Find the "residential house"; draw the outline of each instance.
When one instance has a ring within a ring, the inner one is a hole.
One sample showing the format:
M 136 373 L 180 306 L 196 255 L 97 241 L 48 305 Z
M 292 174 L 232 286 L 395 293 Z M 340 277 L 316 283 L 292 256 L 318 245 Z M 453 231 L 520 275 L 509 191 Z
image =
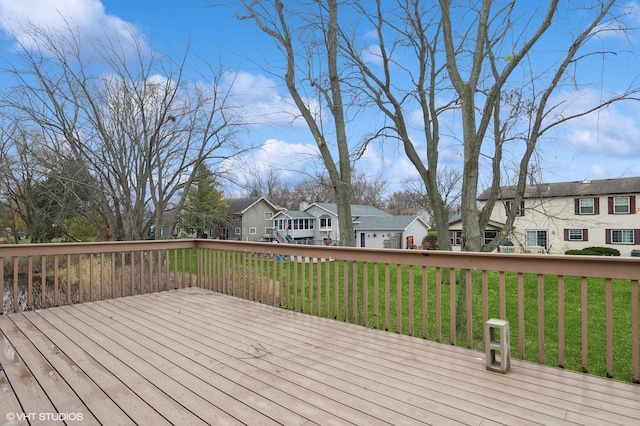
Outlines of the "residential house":
M 251 197 L 247 198 L 226 199 L 228 206 L 225 219 L 221 228 L 219 237 L 223 239 L 251 241 L 262 241 L 271 239 L 273 234 L 272 228 L 274 215 L 281 210 L 263 197 Z
M 517 215 L 508 238 L 515 247 L 542 247 L 548 253 L 560 254 L 570 249 L 580 249 L 593 246 L 604 246 L 618 249 L 623 257 L 640 253 L 640 220 L 636 200 L 640 193 L 640 177 L 591 180 L 530 185 L 526 186 L 523 199 L 519 206 L 514 206 L 515 187 L 502 187 L 499 200 L 496 204 L 491 217 L 493 223 L 499 226 L 506 221 L 506 216 L 510 209 L 517 208 Z M 478 198 L 482 208 L 490 195 L 487 189 Z
M 449 228 L 452 250 L 455 251 L 461 251 L 463 241 L 462 240 L 462 222 L 460 214 L 453 214 L 449 216 Z M 482 236 L 481 244 L 483 245 L 490 242 L 497 237 L 498 233 L 504 226 L 504 224 L 496 221 L 490 220 Z
M 393 216 L 375 207 L 362 205 L 351 205 L 352 217 L 357 244 L 361 247 L 394 248 L 406 248 L 419 245 L 429 229 L 428 224 L 418 216 Z M 274 216 L 274 221 L 275 238 L 281 242 L 293 242 L 315 244 L 336 245 L 340 239 L 339 222 L 336 203 L 302 203 L 299 211 L 281 211 Z

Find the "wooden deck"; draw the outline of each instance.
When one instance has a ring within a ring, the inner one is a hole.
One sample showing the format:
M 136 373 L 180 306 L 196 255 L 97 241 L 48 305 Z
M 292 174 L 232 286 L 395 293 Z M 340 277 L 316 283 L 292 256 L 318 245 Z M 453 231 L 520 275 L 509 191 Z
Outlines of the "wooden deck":
M 355 424 L 360 425 L 391 424 L 469 424 L 473 425 L 578 424 L 640 424 L 640 386 L 594 377 L 512 359 L 511 371 L 505 375 L 486 371 L 482 353 L 288 311 L 199 289 L 192 288 L 0 316 L 0 424 L 61 424 L 60 418 L 67 424 L 176 424 L 181 425 L 218 424 Z

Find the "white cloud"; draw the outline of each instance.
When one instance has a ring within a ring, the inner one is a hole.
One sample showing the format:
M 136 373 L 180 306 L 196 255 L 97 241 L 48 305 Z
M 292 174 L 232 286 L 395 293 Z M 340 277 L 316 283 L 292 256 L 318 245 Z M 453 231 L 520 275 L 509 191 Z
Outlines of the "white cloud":
M 112 39 L 117 38 L 122 45 L 126 45 L 135 39 L 142 40 L 141 36 L 132 25 L 117 17 L 106 13 L 104 6 L 99 0 L 0 0 L 0 29 L 10 35 L 19 43 L 26 47 L 31 47 L 34 42 L 31 32 L 33 27 L 45 30 L 49 32 L 66 32 L 70 29 L 82 38 L 97 40 L 107 37 Z
M 240 71 L 240 72 L 229 72 L 225 74 L 223 83 L 229 87 L 232 102 L 241 110 L 241 115 L 247 123 L 261 125 L 290 126 L 306 126 L 297 107 L 289 96 L 280 94 L 280 88 L 276 81 L 263 75 L 258 75 Z M 317 103 L 313 101 L 307 101 L 312 111 L 317 110 Z
M 629 108 L 623 103 L 618 103 L 599 111 L 570 120 L 559 129 L 562 139 L 570 146 L 572 151 L 594 156 L 614 158 L 624 158 L 640 155 L 640 146 L 636 143 L 640 138 L 640 128 L 637 121 L 640 117 L 637 109 Z M 600 98 L 592 90 L 579 93 L 566 93 L 561 96 L 568 102 L 568 107 L 562 112 L 566 115 L 574 114 L 584 111 L 598 103 Z

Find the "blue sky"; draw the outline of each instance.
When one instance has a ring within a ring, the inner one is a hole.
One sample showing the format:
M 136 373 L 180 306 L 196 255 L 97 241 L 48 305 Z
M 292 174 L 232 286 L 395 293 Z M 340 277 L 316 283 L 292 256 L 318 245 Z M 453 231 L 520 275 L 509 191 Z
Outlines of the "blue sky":
M 212 63 L 222 60 L 222 66 L 237 74 L 234 93 L 247 99 L 255 114 L 271 114 L 271 125 L 257 126 L 245 136 L 258 148 L 237 160 L 238 171 L 248 164 L 277 170 L 282 180 L 293 182 L 304 172 L 312 173 L 319 163 L 312 160 L 316 155 L 315 143 L 306 128 L 299 123 L 287 124 L 289 115 L 280 113 L 291 108 L 287 93 L 280 81 L 265 73 L 253 63 L 272 58 L 270 42 L 248 22 L 238 22 L 227 8 L 209 8 L 205 0 L 19 0 L 0 0 L 0 29 L 26 18 L 38 24 L 59 23 L 61 14 L 76 23 L 81 31 L 91 32 L 101 27 L 111 32 L 120 32 L 130 24 L 153 50 L 180 56 L 190 42 L 192 58 L 198 56 Z M 547 182 L 640 176 L 640 108 L 633 103 L 611 107 L 599 113 L 572 122 L 539 145 L 543 180 Z M 396 146 L 370 146 L 356 167 L 368 173 L 381 175 L 388 181 L 390 192 L 401 188 L 404 182 L 418 175 Z M 595 74 L 605 72 L 610 77 L 640 70 L 637 62 L 633 64 L 616 64 L 594 70 Z M 443 161 L 453 167 L 461 166 L 460 150 L 452 147 L 442 152 Z M 576 98 L 576 92 L 565 92 L 576 106 L 598 93 L 584 90 Z M 11 41 L 4 38 L 0 46 L 0 59 L 11 62 Z M 631 22 L 640 23 L 636 16 Z M 632 40 L 639 33 L 631 33 Z

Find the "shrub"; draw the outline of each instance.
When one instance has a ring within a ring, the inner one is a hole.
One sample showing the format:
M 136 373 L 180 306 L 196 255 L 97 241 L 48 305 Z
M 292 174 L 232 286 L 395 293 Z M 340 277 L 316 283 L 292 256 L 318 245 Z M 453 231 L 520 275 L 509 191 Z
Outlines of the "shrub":
M 584 250 L 587 250 L 595 252 L 600 255 L 605 256 L 620 256 L 620 252 L 618 249 L 606 247 L 589 247 Z
M 589 247 L 584 249 L 579 250 L 575 249 L 565 251 L 565 255 L 581 255 L 602 256 L 620 256 L 619 250 L 613 248 L 603 247 Z
M 422 245 L 423 249 L 430 250 L 436 250 L 438 247 L 438 239 L 437 235 L 433 234 L 429 234 L 424 237 L 422 241 Z

